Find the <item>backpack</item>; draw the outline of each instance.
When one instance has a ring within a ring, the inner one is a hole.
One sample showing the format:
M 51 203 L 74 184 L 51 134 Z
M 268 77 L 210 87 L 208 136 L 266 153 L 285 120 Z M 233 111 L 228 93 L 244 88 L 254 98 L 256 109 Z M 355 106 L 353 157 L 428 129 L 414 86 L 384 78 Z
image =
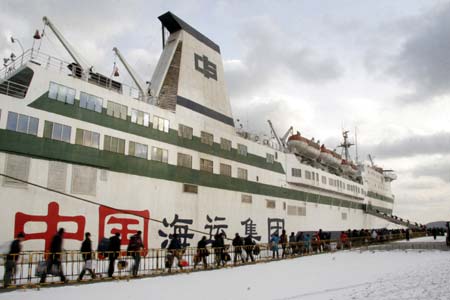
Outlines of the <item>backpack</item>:
M 98 245 L 97 251 L 99 252 L 99 257 L 100 259 L 104 259 L 107 255 L 105 252 L 109 251 L 110 240 L 107 238 L 105 237 L 101 239 Z

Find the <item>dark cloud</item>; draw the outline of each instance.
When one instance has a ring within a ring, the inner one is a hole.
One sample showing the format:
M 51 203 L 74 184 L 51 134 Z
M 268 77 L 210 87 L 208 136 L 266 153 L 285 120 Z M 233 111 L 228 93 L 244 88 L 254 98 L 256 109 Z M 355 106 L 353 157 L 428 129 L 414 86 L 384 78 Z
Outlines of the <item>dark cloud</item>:
M 450 162 L 443 159 L 440 159 L 435 162 L 430 164 L 424 165 L 420 165 L 413 169 L 413 170 L 412 174 L 417 177 L 424 176 L 436 177 L 441 179 L 446 182 L 450 182 Z
M 394 57 L 389 72 L 396 77 L 400 79 L 403 84 L 410 88 L 412 92 L 401 97 L 402 100 L 415 101 L 420 101 L 432 97 L 445 95 L 450 92 L 450 54 L 450 3 L 446 3 L 430 13 L 414 18 L 415 22 L 422 25 L 409 27 L 407 37 L 402 45 L 400 52 Z M 405 23 L 403 20 L 399 26 L 404 27 Z
M 405 138 L 392 141 L 383 141 L 376 145 L 362 147 L 361 150 L 364 153 L 372 153 L 381 158 L 391 158 L 410 157 L 418 155 L 446 154 L 450 153 L 450 133 L 446 132 L 441 132 L 429 135 L 415 135 Z

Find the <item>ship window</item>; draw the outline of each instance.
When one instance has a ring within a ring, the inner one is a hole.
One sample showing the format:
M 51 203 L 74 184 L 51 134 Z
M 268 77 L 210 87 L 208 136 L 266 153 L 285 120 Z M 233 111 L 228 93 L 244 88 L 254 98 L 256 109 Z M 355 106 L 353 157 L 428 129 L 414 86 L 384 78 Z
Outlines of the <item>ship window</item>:
M 226 164 L 222 164 L 221 162 L 220 167 L 220 174 L 222 175 L 231 177 L 232 175 L 232 169 L 231 165 Z
M 5 169 L 4 171 L 6 175 L 25 181 L 28 181 L 29 176 L 29 172 L 31 159 L 27 157 L 8 154 L 6 156 Z M 6 186 L 21 187 L 25 187 L 28 185 L 23 182 L 15 180 L 11 178 L 4 177 L 3 184 Z
M 44 128 L 44 138 L 49 138 L 65 142 L 70 143 L 71 131 L 71 127 L 57 123 L 54 123 L 49 121 L 45 121 Z
M 103 149 L 106 151 L 116 152 L 117 153 L 124 154 L 125 152 L 125 140 L 123 139 L 113 137 L 106 135 L 104 137 L 104 145 Z
M 301 172 L 302 174 L 301 169 L 293 168 L 292 168 L 291 170 L 293 178 L 294 177 L 302 177 Z
M 151 159 L 157 161 L 164 162 L 162 163 L 167 163 L 168 161 L 168 150 L 156 147 L 152 147 L 152 152 Z
M 327 183 L 327 178 L 324 176 L 320 177 L 322 178 L 322 183 L 325 184 Z
M 347 220 L 347 213 L 346 212 L 342 212 L 341 217 L 342 220 Z
M 308 181 L 309 180 L 311 179 L 311 172 L 309 171 L 305 171 L 305 177 Z
M 269 163 L 273 164 L 274 162 L 274 155 L 267 153 L 266 154 L 266 162 Z
M 250 195 L 242 194 L 241 197 L 241 202 L 244 203 L 251 204 L 252 202 L 252 195 Z
M 273 200 L 266 200 L 266 208 L 275 209 L 276 207 L 276 202 Z
M 205 159 L 200 159 L 200 169 L 201 171 L 205 171 L 211 173 L 213 173 L 213 161 Z
M 168 134 L 169 130 L 169 120 L 156 116 L 154 116 L 153 119 L 153 128 L 158 130 L 160 131 L 167 132 Z
M 107 115 L 111 116 L 125 120 L 127 119 L 127 113 L 128 107 L 124 105 L 119 104 L 112 101 L 108 101 L 107 106 L 107 112 L 106 110 Z
M 96 168 L 88 167 L 86 166 L 72 165 L 72 175 L 71 192 L 75 194 L 79 194 L 95 196 L 96 194 L 97 170 Z
M 317 182 L 319 182 L 319 174 L 317 173 L 315 173 L 315 177 Z
M 129 143 L 129 148 L 128 155 L 137 157 L 147 159 L 148 155 L 148 146 L 146 145 L 131 141 Z
M 245 156 L 247 156 L 247 146 L 241 144 L 237 144 L 237 150 L 238 154 Z
M 247 180 L 248 178 L 248 172 L 247 170 L 242 168 L 238 168 L 237 172 L 238 178 L 241 179 Z
M 149 120 L 150 118 L 149 114 L 138 110 L 132 109 L 131 110 L 131 122 L 134 123 L 148 127 L 149 125 Z
M 306 216 L 306 207 L 298 206 L 288 205 L 287 208 L 287 213 L 288 215 L 297 216 Z
M 67 170 L 67 164 L 62 162 L 54 161 L 49 161 L 48 177 L 47 182 L 47 187 L 61 192 L 65 192 L 66 188 Z
M 178 136 L 184 138 L 192 140 L 193 132 L 193 128 L 180 124 L 179 125 Z
M 80 92 L 80 107 L 95 111 L 99 113 L 103 112 L 102 111 L 103 99 L 99 97 L 98 97 L 84 92 Z
M 38 125 L 39 120 L 36 118 L 25 115 L 14 113 L 16 112 L 9 112 L 8 114 L 7 125 L 7 129 L 13 131 L 25 133 L 33 135 L 37 135 Z
M 208 145 L 212 146 L 213 144 L 213 134 L 208 133 L 203 131 L 201 131 L 201 142 Z
M 198 192 L 198 186 L 196 185 L 187 184 L 183 184 L 183 192 L 190 193 L 192 193 L 197 194 Z
M 69 88 L 65 86 L 52 82 L 50 82 L 48 97 L 48 98 L 57 100 L 65 103 L 72 104 L 74 103 L 75 95 L 75 89 Z
M 221 148 L 222 150 L 231 151 L 232 144 L 230 140 L 223 138 L 221 138 Z
M 99 148 L 100 138 L 100 134 L 95 132 L 90 131 L 77 128 L 76 132 L 76 136 L 75 143 L 77 144 L 95 148 Z
M 187 154 L 179 153 L 177 155 L 177 165 L 181 167 L 192 168 L 192 156 Z

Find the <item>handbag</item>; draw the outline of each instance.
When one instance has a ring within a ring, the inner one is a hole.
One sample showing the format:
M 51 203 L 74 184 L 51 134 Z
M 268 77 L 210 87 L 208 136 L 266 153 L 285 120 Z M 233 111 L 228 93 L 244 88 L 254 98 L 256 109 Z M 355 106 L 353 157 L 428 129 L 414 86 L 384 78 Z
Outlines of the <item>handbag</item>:
M 37 265 L 35 272 L 35 276 L 37 277 L 41 277 L 43 275 L 47 272 L 47 262 L 45 261 L 40 261 Z
M 93 264 L 92 260 L 86 260 L 84 268 L 87 269 L 92 269 L 93 265 Z

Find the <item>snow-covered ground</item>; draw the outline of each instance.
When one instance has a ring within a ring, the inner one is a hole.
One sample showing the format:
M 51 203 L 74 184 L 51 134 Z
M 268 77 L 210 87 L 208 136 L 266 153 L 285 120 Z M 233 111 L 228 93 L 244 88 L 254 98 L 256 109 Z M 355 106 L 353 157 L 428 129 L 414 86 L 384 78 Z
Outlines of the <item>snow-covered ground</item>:
M 432 236 L 426 236 L 424 237 L 417 238 L 413 239 L 410 239 L 409 243 L 426 242 L 446 242 L 446 237 L 444 236 L 437 236 L 435 241 Z M 397 241 L 394 243 L 404 243 L 407 241 L 403 239 L 403 240 Z
M 216 300 L 225 299 L 272 299 L 276 300 L 299 299 L 317 300 L 358 299 L 370 300 L 389 299 L 449 299 L 450 289 L 448 282 L 450 275 L 450 251 L 420 251 L 416 250 L 400 251 L 361 251 L 353 250 L 292 259 L 282 261 L 225 269 L 127 281 L 117 281 L 85 285 L 45 288 L 39 291 L 31 290 L 9 292 L 0 294 L 0 299 L 15 300 L 19 299 L 34 300 L 43 299 L 47 300 L 56 299 L 72 300 L 87 299 L 114 300 L 143 299 L 175 299 L 189 300 L 212 299 Z

